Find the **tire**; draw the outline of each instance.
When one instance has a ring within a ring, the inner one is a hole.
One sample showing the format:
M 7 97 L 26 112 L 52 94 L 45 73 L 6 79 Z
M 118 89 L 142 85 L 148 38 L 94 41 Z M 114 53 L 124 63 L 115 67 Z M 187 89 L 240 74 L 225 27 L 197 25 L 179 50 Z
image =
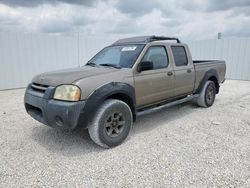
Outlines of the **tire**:
M 198 98 L 197 99 L 197 105 L 203 107 L 209 107 L 213 105 L 215 99 L 216 93 L 216 87 L 214 82 L 212 81 L 207 81 L 204 86 Z
M 114 99 L 108 99 L 99 107 L 91 123 L 89 124 L 88 129 L 89 134 L 92 140 L 98 145 L 104 148 L 109 148 L 114 147 L 121 144 L 127 137 L 129 133 L 132 126 L 133 120 L 133 118 L 132 113 L 130 108 L 127 104 L 122 101 Z

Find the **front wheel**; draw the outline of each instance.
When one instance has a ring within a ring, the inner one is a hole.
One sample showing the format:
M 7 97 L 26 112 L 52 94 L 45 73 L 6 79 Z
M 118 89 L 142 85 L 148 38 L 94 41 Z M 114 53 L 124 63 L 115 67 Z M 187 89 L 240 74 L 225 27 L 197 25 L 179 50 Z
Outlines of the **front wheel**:
M 114 99 L 108 99 L 101 105 L 97 111 L 93 120 L 90 124 L 88 128 L 88 131 L 91 138 L 96 144 L 102 147 L 107 148 L 114 147 L 122 143 L 127 137 L 129 133 L 132 126 L 133 120 L 133 118 L 132 113 L 130 108 L 127 104 L 122 101 Z
M 197 100 L 197 102 L 198 106 L 205 107 L 209 107 L 213 105 L 215 99 L 216 93 L 216 87 L 214 82 L 212 81 L 207 81 L 202 90 Z

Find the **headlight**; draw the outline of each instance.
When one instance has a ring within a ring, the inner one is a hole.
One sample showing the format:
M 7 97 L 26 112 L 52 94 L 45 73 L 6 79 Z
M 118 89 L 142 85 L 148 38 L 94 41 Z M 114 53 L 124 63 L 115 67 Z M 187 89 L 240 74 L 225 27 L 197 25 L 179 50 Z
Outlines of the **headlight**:
M 79 101 L 80 99 L 81 92 L 79 88 L 77 86 L 73 85 L 61 85 L 57 87 L 56 88 L 53 98 L 55 99 L 69 101 Z

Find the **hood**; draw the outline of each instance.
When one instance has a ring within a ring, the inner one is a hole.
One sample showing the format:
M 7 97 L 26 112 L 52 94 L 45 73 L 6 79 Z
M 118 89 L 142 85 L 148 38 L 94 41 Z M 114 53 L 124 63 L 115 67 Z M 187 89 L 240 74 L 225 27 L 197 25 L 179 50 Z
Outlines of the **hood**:
M 118 69 L 117 69 L 109 67 L 105 67 L 99 66 L 100 67 L 82 66 L 84 67 L 80 67 L 71 69 L 66 69 L 57 71 L 53 71 L 37 75 L 32 80 L 32 82 L 44 85 L 52 86 L 56 86 L 62 84 L 71 84 L 74 82 L 83 78 L 94 76 L 96 76 L 106 74 L 120 70 Z

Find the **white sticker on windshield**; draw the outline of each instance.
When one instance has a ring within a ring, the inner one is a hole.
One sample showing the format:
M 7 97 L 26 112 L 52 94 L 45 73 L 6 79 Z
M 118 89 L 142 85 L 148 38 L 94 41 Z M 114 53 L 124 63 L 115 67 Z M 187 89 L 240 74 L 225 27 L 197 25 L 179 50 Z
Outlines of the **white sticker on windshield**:
M 121 51 L 134 51 L 136 48 L 136 46 L 126 46 L 128 47 L 123 47 Z

